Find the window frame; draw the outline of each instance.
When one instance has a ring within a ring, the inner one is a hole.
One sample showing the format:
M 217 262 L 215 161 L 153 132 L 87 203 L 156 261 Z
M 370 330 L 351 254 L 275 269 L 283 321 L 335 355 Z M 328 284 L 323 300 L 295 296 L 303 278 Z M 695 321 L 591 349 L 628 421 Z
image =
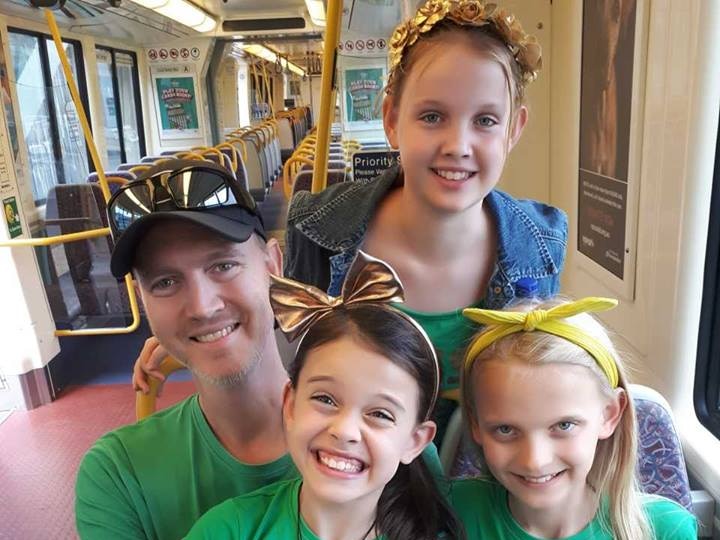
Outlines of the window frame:
M 712 194 L 710 211 L 704 275 L 702 302 L 698 339 L 698 345 L 694 386 L 694 405 L 699 421 L 720 440 L 720 277 L 717 273 L 720 269 L 720 128 L 717 135 Z M 717 359 L 714 363 L 713 358 Z
M 24 28 L 8 26 L 8 46 L 10 46 L 10 34 L 19 34 L 33 37 L 38 40 L 41 65 L 43 75 L 52 142 L 55 171 L 58 184 L 66 184 L 65 172 L 62 165 L 62 151 L 55 102 L 52 87 L 52 74 L 50 70 L 50 63 L 47 45 L 48 40 L 53 41 L 52 35 Z M 87 116 L 88 124 L 92 126 L 91 122 L 85 69 L 81 41 L 70 38 L 62 38 L 62 42 L 72 45 L 76 71 L 76 84 L 83 107 Z M 88 170 L 91 174 L 95 169 L 89 149 L 85 140 L 86 157 L 88 164 Z M 46 199 L 34 200 L 36 207 L 46 204 Z M 26 126 L 22 126 L 23 130 L 23 139 L 22 144 L 26 144 L 24 139 Z M 22 124 L 22 117 L 18 117 L 18 123 Z
M 133 51 L 102 45 L 96 45 L 94 49 L 104 51 L 110 53 L 111 57 L 111 72 L 114 98 L 116 102 L 115 111 L 116 120 L 118 128 L 118 134 L 121 152 L 121 163 L 127 163 L 127 154 L 125 145 L 120 98 L 119 85 L 117 72 L 116 53 L 125 54 L 132 57 L 134 64 L 132 72 L 133 90 L 135 101 L 135 115 L 138 128 L 137 131 L 141 157 L 146 155 L 146 149 L 141 94 L 140 90 L 139 71 L 137 54 Z

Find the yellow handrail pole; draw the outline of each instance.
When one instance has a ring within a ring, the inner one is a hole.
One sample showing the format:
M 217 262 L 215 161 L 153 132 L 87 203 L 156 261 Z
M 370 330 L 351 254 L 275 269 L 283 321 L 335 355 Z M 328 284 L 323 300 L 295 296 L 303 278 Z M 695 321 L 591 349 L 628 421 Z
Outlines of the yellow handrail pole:
M 327 5 L 326 30 L 324 42 L 324 50 L 321 80 L 321 90 L 320 113 L 318 122 L 316 155 L 312 181 L 312 193 L 320 192 L 325 188 L 327 180 L 327 166 L 329 147 L 329 140 L 332 118 L 335 108 L 335 103 L 331 101 L 335 84 L 337 48 L 340 31 L 343 0 L 328 0 Z
M 236 147 L 226 142 L 216 144 L 215 148 L 220 149 L 226 149 L 230 150 L 231 154 L 231 163 L 234 171 L 236 171 L 238 167 L 238 156 L 239 152 Z
M 226 137 L 226 141 L 231 144 L 237 143 L 241 145 L 241 153 L 243 161 L 247 161 L 247 150 L 246 146 L 245 141 L 238 136 Z
M 136 391 L 136 420 L 140 420 L 150 415 L 155 412 L 157 395 L 160 381 L 151 375 L 148 379 L 150 390 L 147 396 L 140 391 Z M 159 368 L 161 372 L 166 378 L 172 372 L 186 367 L 173 357 L 167 355 L 161 363 Z
M 94 166 L 98 175 L 99 184 L 106 202 L 110 199 L 110 192 L 99 155 L 92 136 L 91 131 L 83 105 L 76 85 L 73 76 L 71 68 L 64 49 L 59 31 L 53 14 L 51 10 L 45 8 L 45 13 L 65 76 L 69 90 L 73 99 L 86 142 L 88 146 Z
M 17 239 L 4 241 L 0 241 L 0 247 L 40 246 L 45 246 L 94 238 L 106 236 L 110 234 L 110 229 L 106 227 L 74 233 L 70 233 L 56 236 L 37 238 Z
M 132 318 L 132 322 L 128 327 L 108 328 L 85 329 L 79 330 L 56 330 L 55 335 L 60 337 L 65 336 L 81 336 L 104 335 L 115 335 L 131 333 L 138 329 L 140 322 L 140 316 L 137 299 L 134 290 L 132 278 L 130 274 L 125 274 L 124 279 L 127 290 L 133 292 L 128 292 L 128 298 L 130 306 Z

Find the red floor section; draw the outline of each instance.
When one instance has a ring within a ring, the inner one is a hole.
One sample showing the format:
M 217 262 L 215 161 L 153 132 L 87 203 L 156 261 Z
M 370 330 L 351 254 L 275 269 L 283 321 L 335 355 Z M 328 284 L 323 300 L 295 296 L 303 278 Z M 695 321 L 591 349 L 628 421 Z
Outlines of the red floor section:
M 31 411 L 15 412 L 0 426 L 0 540 L 31 540 L 72 539 L 77 538 L 74 521 L 74 487 L 76 471 L 82 457 L 95 440 L 108 431 L 134 421 L 134 394 L 129 385 L 96 385 L 70 388 L 55 402 Z M 164 408 L 194 392 L 193 382 L 168 382 L 158 406 Z

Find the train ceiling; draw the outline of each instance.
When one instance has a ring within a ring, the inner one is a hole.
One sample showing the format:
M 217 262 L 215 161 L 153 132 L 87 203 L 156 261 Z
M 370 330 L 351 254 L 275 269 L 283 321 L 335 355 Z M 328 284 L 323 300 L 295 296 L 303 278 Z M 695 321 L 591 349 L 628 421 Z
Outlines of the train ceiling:
M 217 21 L 218 25 L 212 32 L 201 34 L 131 0 L 0 0 L 0 13 L 45 22 L 43 11 L 36 6 L 52 5 L 59 25 L 70 31 L 119 40 L 147 47 L 182 39 L 202 36 L 253 41 L 259 36 L 270 37 L 270 41 L 256 40 L 269 46 L 291 59 L 303 58 L 309 53 L 322 54 L 321 36 L 325 28 L 312 23 L 304 0 L 189 0 Z M 344 0 L 343 30 L 378 35 L 389 35 L 393 27 L 400 18 L 401 10 L 413 9 L 416 0 Z M 278 24 L 279 19 L 287 19 L 301 28 L 282 28 L 283 24 Z M 272 28 L 273 24 L 281 28 Z

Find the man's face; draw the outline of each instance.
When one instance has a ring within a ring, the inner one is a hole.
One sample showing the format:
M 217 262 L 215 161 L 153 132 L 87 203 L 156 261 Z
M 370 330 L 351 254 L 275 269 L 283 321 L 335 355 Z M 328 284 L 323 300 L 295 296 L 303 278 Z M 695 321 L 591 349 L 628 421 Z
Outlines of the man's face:
M 151 228 L 136 251 L 135 268 L 141 295 L 152 331 L 167 351 L 185 365 L 201 380 L 221 385 L 237 384 L 253 371 L 273 337 L 273 316 L 268 296 L 269 273 L 279 273 L 281 269 L 281 255 L 276 242 L 272 239 L 265 247 L 255 236 L 243 243 L 228 241 L 209 229 L 179 220 L 172 220 Z

